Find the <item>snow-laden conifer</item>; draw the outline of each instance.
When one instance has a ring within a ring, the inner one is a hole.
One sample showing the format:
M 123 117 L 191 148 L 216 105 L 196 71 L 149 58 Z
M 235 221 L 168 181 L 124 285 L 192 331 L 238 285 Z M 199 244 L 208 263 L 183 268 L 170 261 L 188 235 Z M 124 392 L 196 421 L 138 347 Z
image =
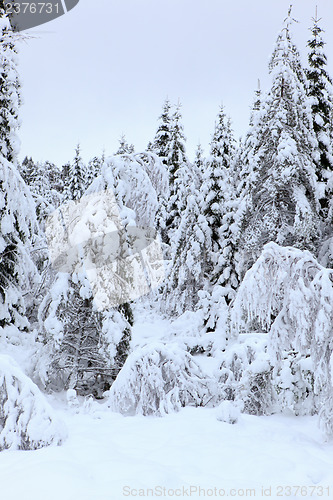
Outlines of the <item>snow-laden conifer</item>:
M 65 180 L 65 200 L 79 200 L 82 196 L 86 188 L 85 181 L 85 174 L 86 168 L 82 160 L 81 155 L 80 145 L 78 144 L 75 151 L 75 155 L 73 161 L 70 163 L 68 171 L 68 176 Z
M 169 198 L 166 202 L 166 230 L 168 242 L 172 241 L 176 228 L 179 226 L 182 213 L 186 205 L 186 192 L 191 189 L 195 181 L 191 175 L 189 164 L 186 154 L 185 139 L 180 108 L 180 104 L 178 104 L 172 116 L 170 131 L 171 135 L 167 152 L 168 154 L 166 162 L 169 175 Z
M 158 128 L 153 142 L 150 148 L 156 155 L 160 157 L 163 163 L 167 164 L 167 160 L 169 153 L 169 149 L 171 141 L 171 123 L 172 119 L 171 114 L 171 107 L 170 103 L 168 99 L 166 99 L 163 106 L 161 114 L 159 118 Z
M 49 364 L 43 360 L 38 365 L 37 371 L 42 382 L 48 387 L 77 389 L 81 394 L 90 392 L 100 394 L 110 386 L 129 353 L 130 328 L 133 320 L 129 301 L 148 293 L 154 278 L 155 253 L 156 235 L 153 230 L 158 203 L 156 190 L 163 190 L 163 183 L 167 182 L 162 169 L 159 174 L 160 161 L 154 153 L 144 153 L 137 155 L 117 155 L 105 160 L 100 175 L 93 182 L 79 203 L 64 205 L 54 215 L 47 228 L 47 236 L 50 244 L 54 246 L 59 255 L 57 265 L 57 255 L 53 255 L 54 264 L 60 271 L 44 300 L 40 309 L 40 321 L 43 341 L 46 345 L 44 358 L 50 360 Z M 61 233 L 64 223 L 69 233 L 55 235 L 57 228 Z
M 319 182 L 327 183 L 328 176 L 333 172 L 333 139 L 330 127 L 333 110 L 333 93 L 332 82 L 327 69 L 327 58 L 324 51 L 325 43 L 322 36 L 323 30 L 319 25 L 320 20 L 316 16 L 313 20 L 313 25 L 311 28 L 311 38 L 308 42 L 309 53 L 308 56 L 309 67 L 306 72 L 308 83 L 308 94 L 311 99 L 312 109 L 313 128 L 318 142 L 319 156 L 315 155 L 314 159 L 316 167 L 316 174 Z M 322 198 L 323 204 L 327 207 L 328 201 L 326 199 L 326 204 Z
M 196 310 L 199 300 L 198 292 L 204 288 L 205 282 L 205 263 L 207 259 L 207 253 L 211 249 L 206 245 L 209 241 L 209 229 L 205 217 L 202 215 L 199 200 L 198 191 L 194 191 L 186 197 L 186 207 L 182 214 L 179 228 L 175 232 L 170 273 L 167 279 L 163 293 L 163 305 L 165 310 L 170 314 L 181 314 L 187 311 L 191 311 Z
M 313 151 L 318 146 L 312 125 L 311 102 L 306 93 L 306 79 L 301 66 L 299 54 L 293 42 L 291 34 L 291 16 L 290 12 L 278 37 L 269 66 L 272 79 L 271 89 L 262 101 L 260 133 L 256 138 L 256 152 L 254 156 L 255 173 L 249 195 L 250 199 L 243 214 L 241 228 L 243 235 L 243 255 L 242 276 L 257 258 L 264 244 L 269 241 L 275 241 L 282 245 L 293 245 L 314 250 L 319 237 L 317 187 Z
M 19 174 L 17 157 L 19 146 L 19 141 L 16 134 L 19 125 L 20 87 L 19 78 L 17 70 L 17 52 L 14 37 L 7 18 L 3 15 L 0 19 L 0 183 L 1 187 L 0 200 L 0 225 L 1 229 L 0 246 L 0 326 L 13 324 L 22 329 L 28 326 L 25 316 L 25 304 L 24 295 L 29 294 L 31 286 L 37 274 L 30 253 L 33 237 L 36 231 L 35 207 L 29 190 Z
M 232 167 L 235 153 L 234 140 L 229 119 L 225 115 L 224 108 L 221 106 L 211 144 L 211 155 L 206 162 L 201 189 L 201 208 L 209 229 L 209 239 L 206 243 L 207 247 L 205 266 L 205 273 L 211 285 L 221 285 L 224 289 L 224 294 L 228 303 L 233 299 L 234 291 L 238 285 L 238 280 L 234 264 L 235 258 L 235 239 L 237 228 L 234 222 L 237 207 L 232 172 Z

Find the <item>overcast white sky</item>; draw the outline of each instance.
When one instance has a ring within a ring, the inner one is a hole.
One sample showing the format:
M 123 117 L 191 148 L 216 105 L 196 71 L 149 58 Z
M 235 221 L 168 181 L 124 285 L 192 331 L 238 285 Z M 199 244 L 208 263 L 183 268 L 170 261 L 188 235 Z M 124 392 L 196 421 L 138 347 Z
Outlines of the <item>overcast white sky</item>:
M 23 83 L 22 91 L 24 102 L 21 112 L 21 159 L 27 154 L 37 160 L 49 160 L 61 165 L 73 158 L 76 144 L 80 142 L 84 160 L 103 153 L 112 154 L 118 147 L 118 140 L 124 132 L 129 142 L 133 142 L 137 150 L 143 150 L 154 136 L 162 105 L 167 95 L 172 102 L 181 101 L 188 153 L 190 158 L 199 140 L 207 151 L 219 106 L 222 101 L 232 119 L 237 138 L 246 132 L 253 93 L 259 77 L 264 89 L 268 82 L 267 64 L 278 32 L 286 15 L 290 0 L 81 0 L 77 6 L 65 16 L 27 32 L 35 37 L 22 44 L 20 50 L 20 71 Z M 333 77 L 333 0 L 294 0 L 293 14 L 300 22 L 294 26 L 294 38 L 305 60 L 309 28 L 317 4 L 322 27 L 326 29 L 325 38 L 330 73 Z

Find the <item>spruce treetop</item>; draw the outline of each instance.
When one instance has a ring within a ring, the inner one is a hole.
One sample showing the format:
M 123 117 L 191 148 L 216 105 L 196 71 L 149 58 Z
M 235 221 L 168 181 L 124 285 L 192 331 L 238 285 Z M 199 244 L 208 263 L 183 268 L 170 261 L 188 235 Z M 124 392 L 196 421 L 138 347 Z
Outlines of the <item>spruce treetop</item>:
M 166 163 L 168 155 L 169 149 L 169 144 L 171 140 L 171 122 L 172 120 L 170 112 L 171 110 L 171 105 L 168 99 L 166 99 L 163 106 L 162 113 L 159 118 L 159 123 L 155 138 L 152 145 L 150 146 L 152 151 L 153 151 Z
M 124 134 L 123 133 L 119 141 L 119 147 L 116 153 L 116 155 L 128 154 L 132 154 L 134 152 L 134 148 L 135 149 L 133 144 L 129 145 L 126 138 Z
M 215 125 L 215 129 L 210 146 L 211 146 L 210 153 L 212 157 L 217 158 L 223 158 L 224 165 L 229 168 L 231 163 L 233 156 L 235 152 L 235 138 L 234 140 L 231 124 L 231 119 L 226 116 L 223 105 L 221 105 L 220 108 Z
M 316 16 L 313 20 L 313 24 L 310 30 L 312 35 L 308 43 L 309 52 L 308 57 L 309 68 L 306 73 L 308 81 L 308 94 L 311 99 L 312 106 L 313 126 L 318 142 L 319 150 L 319 158 L 315 159 L 317 176 L 320 181 L 325 180 L 325 170 L 333 171 L 333 154 L 332 147 L 333 135 L 330 127 L 333 114 L 333 92 L 332 81 L 327 70 L 327 58 L 324 52 L 325 43 L 322 36 L 323 30 L 319 25 L 320 19 Z

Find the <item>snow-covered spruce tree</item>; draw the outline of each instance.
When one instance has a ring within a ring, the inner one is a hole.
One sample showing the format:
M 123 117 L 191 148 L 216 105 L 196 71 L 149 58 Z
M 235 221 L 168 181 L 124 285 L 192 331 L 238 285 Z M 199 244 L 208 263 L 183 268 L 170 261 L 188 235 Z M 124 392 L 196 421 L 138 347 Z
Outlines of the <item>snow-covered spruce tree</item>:
M 160 205 L 160 199 L 163 194 L 168 192 L 168 178 L 163 164 L 156 154 L 148 152 L 119 156 L 107 158 L 102 168 L 101 174 L 93 183 L 86 194 L 97 194 L 101 192 L 111 192 L 114 196 L 119 213 L 119 220 L 122 224 L 118 231 L 127 240 L 123 243 L 134 249 L 131 253 L 135 254 L 136 243 L 132 241 L 132 236 L 147 228 L 147 235 L 156 236 L 152 230 L 155 226 L 156 220 L 156 214 Z M 132 285 L 134 290 L 138 285 L 138 296 L 148 294 L 153 283 L 148 287 L 142 283 L 139 278 Z M 116 265 L 126 268 L 119 258 Z M 151 247 L 147 246 L 143 251 L 148 252 Z M 148 282 L 153 275 L 149 272 Z M 120 274 L 122 269 L 118 269 Z
M 13 34 L 9 25 L 8 19 L 2 14 L 0 21 L 0 182 L 1 186 L 0 201 L 0 225 L 1 229 L 0 242 L 0 326 L 13 325 L 19 328 L 24 329 L 28 327 L 28 322 L 25 316 L 26 301 L 24 299 L 24 294 L 28 299 L 32 282 L 37 276 L 36 269 L 31 258 L 29 247 L 36 229 L 35 207 L 29 190 L 18 172 L 18 163 L 17 158 L 19 142 L 16 133 L 19 124 L 18 117 L 20 102 L 20 87 L 17 69 L 17 53 Z
M 319 25 L 319 19 L 317 17 L 313 19 L 313 25 L 311 29 L 312 38 L 308 41 L 309 53 L 308 58 L 309 68 L 306 72 L 308 83 L 308 94 L 312 102 L 312 111 L 313 127 L 318 143 L 319 152 L 316 150 L 314 157 L 314 161 L 316 168 L 316 175 L 322 187 L 320 194 L 321 214 L 326 219 L 332 193 L 332 181 L 328 183 L 333 174 L 333 137 L 331 127 L 331 119 L 333 111 L 333 93 L 332 82 L 327 70 L 327 60 L 324 50 L 325 43 L 322 37 L 323 30 Z
M 169 198 L 166 207 L 166 232 L 169 243 L 171 242 L 177 228 L 179 227 L 182 214 L 186 206 L 186 198 L 185 191 L 191 190 L 195 182 L 191 174 L 190 165 L 186 153 L 185 142 L 186 140 L 184 134 L 180 109 L 181 106 L 179 102 L 172 116 L 171 127 L 171 137 L 168 150 L 167 162 L 167 166 L 169 174 Z
M 121 254 L 111 261 L 105 273 L 107 278 L 111 270 L 113 274 L 112 282 L 117 283 L 118 290 L 114 291 L 115 296 L 120 292 L 119 303 L 129 302 L 149 293 L 161 283 L 157 276 L 161 270 L 161 281 L 164 276 L 164 268 L 160 251 L 160 245 L 154 227 L 158 205 L 158 199 L 159 193 L 167 188 L 167 181 L 163 165 L 154 153 L 146 153 L 118 156 L 107 158 L 103 166 L 101 176 L 94 181 L 87 194 L 110 193 L 114 198 L 116 212 L 113 217 L 118 225 L 119 249 L 123 248 Z M 104 289 L 108 285 L 103 283 L 103 276 L 101 276 L 95 291 L 95 297 L 99 295 L 99 288 Z M 112 290 L 110 283 L 107 287 Z
M 150 147 L 153 152 L 158 155 L 166 166 L 169 153 L 169 149 L 171 141 L 171 125 L 172 119 L 170 111 L 171 107 L 170 103 L 168 99 L 166 99 L 163 106 L 161 115 L 159 118 L 159 122 L 157 131 L 153 142 Z
M 154 140 L 150 144 L 147 149 L 156 154 L 160 159 L 165 168 L 165 172 L 168 173 L 167 159 L 169 154 L 169 150 L 171 138 L 171 112 L 170 114 L 171 106 L 169 100 L 166 99 L 163 106 Z M 158 210 L 156 214 L 156 219 L 155 226 L 161 237 L 163 244 L 165 256 L 167 256 L 169 249 L 169 240 L 166 227 L 167 215 L 167 208 L 169 197 L 169 188 L 159 196 L 159 203 Z
M 257 171 L 249 195 L 250 199 L 242 216 L 241 230 L 242 234 L 242 260 L 240 271 L 242 276 L 258 257 L 264 244 L 269 241 L 275 241 L 282 245 L 291 245 L 315 251 L 319 236 L 317 188 L 313 151 L 317 146 L 317 141 L 313 130 L 310 99 L 306 95 L 305 76 L 300 63 L 299 54 L 292 40 L 290 29 L 292 20 L 290 12 L 278 37 L 269 67 L 272 78 L 271 89 L 263 100 L 261 118 L 260 136 L 256 138 L 258 151 L 254 156 Z
M 129 304 L 123 304 L 118 307 L 100 307 L 100 301 L 95 302 L 97 292 L 103 295 L 112 284 L 104 280 L 96 292 L 90 279 L 89 269 L 94 275 L 94 267 L 91 263 L 96 262 L 96 272 L 104 273 L 100 269 L 109 255 L 108 247 L 103 246 L 102 236 L 109 230 L 110 225 L 116 230 L 114 223 L 115 217 L 113 213 L 112 197 L 103 196 L 103 191 L 96 195 L 85 194 L 78 203 L 64 205 L 48 220 L 47 235 L 53 258 L 56 242 L 60 243 L 59 253 L 63 253 L 63 265 L 60 259 L 60 270 L 44 299 L 39 310 L 40 332 L 40 340 L 44 345 L 43 354 L 38 361 L 36 368 L 36 376 L 46 388 L 56 390 L 75 389 L 81 394 L 92 394 L 98 397 L 109 388 L 123 364 L 129 349 L 130 329 L 133 320 Z M 57 268 L 57 262 L 53 259 L 53 264 Z M 100 183 L 98 177 L 94 182 Z
M 90 186 L 94 179 L 100 175 L 102 164 L 104 163 L 104 159 L 96 156 L 94 158 L 89 161 L 86 170 L 85 183 L 86 189 Z
M 64 198 L 67 200 L 79 200 L 82 196 L 86 188 L 85 181 L 85 172 L 86 168 L 82 160 L 80 150 L 80 145 L 78 144 L 75 151 L 75 156 L 72 162 L 70 163 L 68 171 L 68 175 L 65 179 L 64 184 Z
M 129 154 L 135 153 L 134 152 L 135 149 L 133 144 L 129 145 L 126 138 L 124 134 L 123 134 L 119 140 L 119 147 L 116 153 L 114 154 L 118 155 Z
M 231 126 L 231 119 L 225 115 L 224 105 L 221 105 L 215 124 L 215 128 L 210 145 L 211 147 L 210 152 L 210 156 L 214 158 L 223 158 L 223 165 L 230 167 L 235 151 L 235 140 L 233 136 L 233 132 Z
M 8 343 L 23 344 L 28 353 L 29 341 L 34 342 L 33 336 L 22 336 L 22 330 L 28 330 L 30 325 L 27 316 L 27 310 L 31 304 L 33 295 L 32 291 L 37 281 L 38 275 L 29 250 L 36 232 L 35 207 L 29 190 L 19 173 L 17 167 L 18 139 L 16 135 L 20 98 L 16 56 L 15 39 L 3 10 L 0 7 L 0 182 L 1 186 L 0 203 L 0 317 L 0 335 L 3 351 Z M 20 369 L 12 358 L 2 355 L 0 361 L 0 449 L 34 449 L 43 447 L 53 442 L 60 444 L 65 435 L 39 390 Z
M 40 317 L 42 321 L 43 332 L 41 340 L 45 343 L 44 356 L 40 358 L 37 367 L 36 376 L 48 390 L 76 389 L 79 394 L 92 394 L 98 398 L 108 389 L 117 375 L 127 356 L 130 338 L 131 314 L 124 305 L 119 311 L 99 312 L 93 305 L 93 294 L 87 277 L 83 272 L 69 274 L 59 273 L 40 309 Z
M 37 368 L 38 376 L 46 386 L 58 388 L 75 388 L 82 393 L 91 392 L 98 395 L 110 386 L 128 355 L 132 317 L 131 308 L 127 301 L 132 300 L 131 292 L 138 290 L 137 297 L 149 292 L 145 277 L 140 275 L 137 281 L 127 272 L 133 270 L 127 263 L 131 261 L 131 236 L 135 236 L 137 227 L 152 228 L 157 208 L 157 197 L 154 183 L 162 182 L 158 172 L 159 159 L 152 152 L 138 155 L 119 155 L 106 159 L 102 167 L 101 175 L 95 179 L 77 206 L 67 213 L 64 206 L 59 221 L 71 220 L 70 239 L 74 247 L 77 237 L 83 262 L 73 259 L 80 265 L 68 273 L 59 273 L 40 309 L 41 339 L 45 344 L 45 355 Z M 124 244 L 124 251 L 118 255 L 116 242 L 119 237 L 119 247 Z M 55 232 L 50 225 L 50 236 L 54 237 Z M 72 261 L 69 253 L 65 266 Z M 60 252 L 64 251 L 60 238 Z
M 59 206 L 62 200 L 63 184 L 61 177 L 61 172 L 54 163 L 48 161 L 42 162 L 33 163 L 34 169 L 34 174 L 30 176 L 27 176 L 27 181 L 35 202 L 38 221 L 42 229 L 43 230 L 46 217 L 55 209 Z M 33 166 L 29 160 L 30 165 L 29 168 Z
M 236 204 L 232 173 L 232 166 L 235 149 L 230 123 L 224 112 L 225 108 L 221 107 L 219 112 L 215 130 L 211 144 L 211 155 L 206 163 L 201 190 L 201 208 L 210 232 L 209 243 L 207 240 L 207 258 L 205 264 L 205 274 L 211 286 L 219 285 L 228 303 L 233 299 L 234 292 L 238 285 L 238 280 L 234 265 L 234 255 L 235 251 L 234 238 L 234 232 L 237 228 L 234 224 L 234 215 L 236 211 Z
M 271 363 L 274 368 L 273 378 L 280 401 L 280 408 L 289 399 L 288 406 L 297 413 L 312 412 L 313 403 L 309 405 L 308 400 L 312 401 L 318 409 L 322 426 L 327 434 L 333 434 L 332 358 L 333 348 L 331 329 L 333 314 L 333 278 L 331 270 L 323 268 L 308 251 L 303 251 L 290 247 L 282 247 L 274 243 L 269 243 L 264 248 L 261 256 L 247 273 L 238 291 L 231 315 L 232 323 L 239 331 L 252 331 L 256 329 L 268 332 L 268 348 Z
M 176 231 L 174 237 L 171 267 L 169 275 L 163 291 L 163 302 L 165 310 L 168 314 L 179 315 L 187 311 L 192 311 L 196 310 L 199 300 L 198 292 L 204 288 L 205 279 L 204 270 L 204 264 L 206 261 L 206 254 L 209 250 L 207 243 L 209 240 L 209 231 L 206 219 L 201 213 L 200 200 L 199 192 L 195 190 L 187 196 L 185 210 L 183 211 L 179 227 Z

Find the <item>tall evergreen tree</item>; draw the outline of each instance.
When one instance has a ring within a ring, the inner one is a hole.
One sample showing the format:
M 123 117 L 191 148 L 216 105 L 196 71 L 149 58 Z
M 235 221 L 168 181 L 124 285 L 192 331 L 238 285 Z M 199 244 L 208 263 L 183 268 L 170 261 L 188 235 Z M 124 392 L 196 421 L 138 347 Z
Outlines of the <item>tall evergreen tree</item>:
M 210 145 L 211 146 L 210 153 L 211 157 L 215 158 L 219 158 L 223 159 L 223 164 L 228 168 L 230 167 L 235 150 L 235 141 L 232 130 L 231 125 L 231 119 L 225 115 L 224 105 L 221 105 L 220 108 L 215 125 L 215 128 Z
M 163 106 L 161 116 L 160 114 L 158 128 L 153 141 L 149 143 L 147 150 L 156 154 L 160 159 L 166 170 L 166 175 L 168 175 L 168 169 L 167 160 L 169 153 L 169 149 L 171 141 L 171 116 L 170 112 L 171 108 L 170 101 L 166 99 Z M 159 205 L 156 217 L 156 222 L 155 226 L 162 239 L 165 254 L 167 256 L 169 248 L 169 239 L 166 225 L 167 221 L 168 200 L 170 196 L 169 189 L 159 195 Z
M 163 303 L 166 311 L 170 314 L 181 314 L 187 310 L 192 311 L 196 309 L 199 302 L 199 297 L 198 292 L 204 288 L 204 264 L 206 260 L 207 245 L 209 229 L 205 217 L 201 214 L 200 199 L 200 192 L 195 190 L 187 196 L 185 209 L 182 214 L 179 228 L 176 230 L 174 239 L 171 271 L 164 289 Z
M 180 108 L 180 102 L 173 113 L 170 132 L 171 132 L 171 137 L 168 148 L 167 164 L 169 175 L 169 198 L 166 209 L 167 216 L 166 225 L 166 230 L 169 241 L 180 223 L 182 213 L 185 209 L 186 205 L 186 200 L 185 191 L 187 194 L 195 182 L 191 172 L 189 162 L 186 155 L 185 139 Z
M 232 296 L 229 297 L 229 286 L 228 281 L 232 282 L 232 288 L 237 287 L 237 280 L 231 279 L 231 271 L 229 268 L 232 261 L 230 233 L 231 221 L 234 218 L 232 214 L 235 208 L 233 204 L 234 194 L 232 172 L 233 161 L 235 150 L 230 121 L 225 114 L 223 106 L 221 106 L 212 139 L 211 146 L 211 155 L 206 164 L 201 190 L 202 202 L 202 210 L 207 222 L 210 232 L 211 244 L 208 245 L 211 249 L 206 264 L 206 273 L 212 286 L 219 284 L 226 287 L 226 291 L 227 301 L 231 300 Z M 228 262 L 224 259 L 228 257 Z
M 79 200 L 82 196 L 86 188 L 85 183 L 85 166 L 81 158 L 80 145 L 78 144 L 75 151 L 75 156 L 72 162 L 69 167 L 68 176 L 65 182 L 65 199 L 72 200 Z
M 316 16 L 313 20 L 313 25 L 310 30 L 312 35 L 308 43 L 309 52 L 308 56 L 309 68 L 306 72 L 308 83 L 308 94 L 312 101 L 312 109 L 313 127 L 318 143 L 318 150 L 315 151 L 314 159 L 318 181 L 323 184 L 324 189 L 322 189 L 320 202 L 323 216 L 326 217 L 330 199 L 332 195 L 332 191 L 328 192 L 327 182 L 333 171 L 333 136 L 331 126 L 331 119 L 333 111 L 333 100 L 332 81 L 327 70 L 327 59 L 324 50 L 325 43 L 322 37 L 323 30 L 319 25 L 319 20 Z
M 171 139 L 171 125 L 172 119 L 170 111 L 171 111 L 171 107 L 170 103 L 168 99 L 166 99 L 163 106 L 162 113 L 159 118 L 159 123 L 158 127 L 153 143 L 149 146 L 151 151 L 155 152 L 162 160 L 164 164 L 167 164 L 167 159 L 169 154 L 169 150 Z
M 61 178 L 63 190 L 62 193 L 64 198 L 68 199 L 69 198 L 68 187 L 69 176 L 70 168 L 70 162 L 68 162 L 62 166 L 61 171 Z
M 105 163 L 100 176 L 94 180 L 80 204 L 70 204 L 68 212 L 64 206 L 56 213 L 47 230 L 50 243 L 58 238 L 57 229 L 60 233 L 64 229 L 65 239 L 76 233 L 75 223 L 79 229 L 83 221 L 90 238 L 81 244 L 80 255 L 85 256 L 85 262 L 96 262 L 96 273 L 78 266 L 78 261 L 72 259 L 68 274 L 58 273 L 40 308 L 39 317 L 41 321 L 41 339 L 45 345 L 44 355 L 39 366 L 40 377 L 45 384 L 58 389 L 74 388 L 83 394 L 92 393 L 98 395 L 109 387 L 122 366 L 129 352 L 130 330 L 133 320 L 130 303 L 122 303 L 124 296 L 128 296 L 128 289 L 143 283 L 130 283 L 126 281 L 134 278 L 127 260 L 126 250 L 131 238 L 126 231 L 127 223 L 132 229 L 135 222 L 144 227 L 150 227 L 155 215 L 157 203 L 156 196 L 148 171 L 152 164 L 140 157 L 136 161 L 136 155 L 125 155 L 121 158 L 115 157 Z M 124 249 L 115 258 L 107 245 L 107 237 L 112 226 L 119 236 L 119 247 Z M 98 309 L 103 301 L 103 313 Z M 147 159 L 156 155 L 147 154 Z M 119 212 L 124 219 L 120 220 Z M 92 213 L 97 215 L 91 218 Z M 92 281 L 87 280 L 93 276 Z
M 13 324 L 21 328 L 26 328 L 28 323 L 25 317 L 25 301 L 23 297 L 23 292 L 27 292 L 36 274 L 36 270 L 31 258 L 28 248 L 28 241 L 33 239 L 36 224 L 34 204 L 30 193 L 18 171 L 18 140 L 16 133 L 19 125 L 18 118 L 21 101 L 20 94 L 20 86 L 17 68 L 17 52 L 12 32 L 8 20 L 1 10 L 0 46 L 0 188 L 0 309 L 0 326 L 3 327 L 9 324 Z
M 269 67 L 272 78 L 272 86 L 262 105 L 260 130 L 256 138 L 254 161 L 256 166 L 249 195 L 250 201 L 242 217 L 242 242 L 243 252 L 242 275 L 249 268 L 259 255 L 263 245 L 269 241 L 275 241 L 282 245 L 291 245 L 315 251 L 319 235 L 317 214 L 318 204 L 316 196 L 317 188 L 312 152 L 318 145 L 313 129 L 311 114 L 311 103 L 306 94 L 306 78 L 301 66 L 299 53 L 292 40 L 290 27 L 292 22 L 290 10 L 282 30 L 278 36 Z

